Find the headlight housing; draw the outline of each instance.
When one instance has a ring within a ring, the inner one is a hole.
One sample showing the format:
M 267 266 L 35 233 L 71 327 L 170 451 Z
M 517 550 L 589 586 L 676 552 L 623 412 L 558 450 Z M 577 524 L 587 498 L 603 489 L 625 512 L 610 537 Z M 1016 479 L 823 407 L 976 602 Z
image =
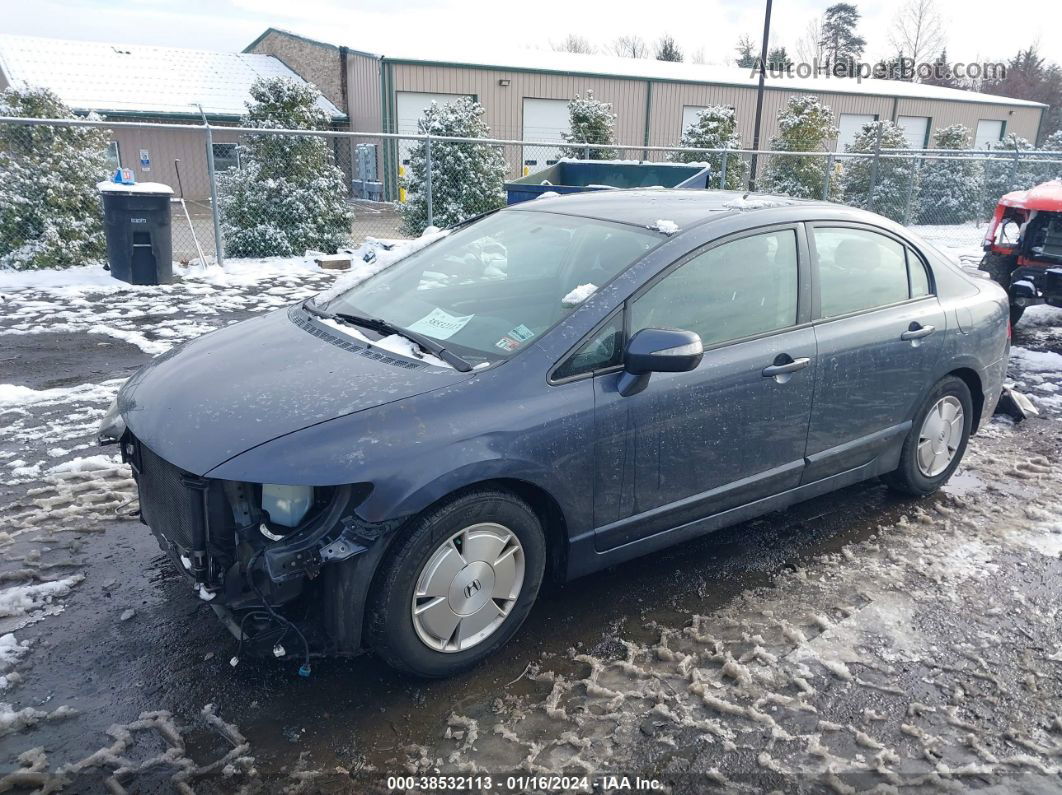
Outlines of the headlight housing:
M 115 397 L 98 427 L 97 434 L 97 442 L 101 445 L 117 444 L 126 432 L 126 425 L 119 410 L 117 398 Z
M 262 484 L 261 508 L 268 515 L 270 522 L 286 527 L 294 528 L 302 521 L 314 503 L 314 491 L 312 486 L 294 486 L 275 484 Z

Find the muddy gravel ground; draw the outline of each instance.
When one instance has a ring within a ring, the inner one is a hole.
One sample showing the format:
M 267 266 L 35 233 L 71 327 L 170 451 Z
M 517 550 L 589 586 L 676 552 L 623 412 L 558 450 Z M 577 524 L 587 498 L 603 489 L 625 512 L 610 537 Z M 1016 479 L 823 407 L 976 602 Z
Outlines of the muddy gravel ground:
M 372 658 L 315 661 L 310 678 L 297 676 L 298 662 L 245 659 L 234 669 L 232 638 L 164 560 L 155 541 L 137 520 L 131 475 L 108 451 L 93 447 L 91 433 L 119 384 L 137 366 L 178 340 L 302 297 L 327 284 L 328 275 L 302 271 L 263 278 L 194 280 L 169 288 L 13 290 L 3 297 L 0 334 L 0 792 L 357 792 L 387 790 L 391 775 L 416 789 L 432 775 L 491 776 L 491 789 L 620 788 L 606 774 L 639 776 L 668 791 L 888 792 L 982 789 L 991 792 L 1062 792 L 1062 468 L 1062 311 L 1034 309 L 1016 331 L 1013 376 L 1040 406 L 1042 417 L 1019 424 L 997 417 L 972 442 L 961 470 L 942 493 L 922 500 L 899 498 L 874 481 L 545 592 L 520 634 L 490 663 L 450 681 L 427 683 L 401 678 Z M 564 774 L 565 781 L 508 779 Z

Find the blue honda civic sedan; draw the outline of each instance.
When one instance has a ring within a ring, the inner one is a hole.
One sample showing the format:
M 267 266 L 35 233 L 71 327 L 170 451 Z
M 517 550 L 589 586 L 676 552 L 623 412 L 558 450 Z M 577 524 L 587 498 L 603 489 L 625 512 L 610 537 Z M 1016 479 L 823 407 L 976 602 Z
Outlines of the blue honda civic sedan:
M 395 262 L 308 301 L 215 331 L 157 358 L 128 381 L 101 427 L 101 442 L 117 442 L 138 483 L 141 517 L 201 599 L 207 600 L 240 641 L 298 657 L 372 650 L 401 671 L 429 678 L 450 675 L 486 658 L 512 637 L 531 610 L 544 578 L 571 579 L 879 475 L 907 494 L 926 495 L 939 488 L 959 465 L 969 437 L 992 412 L 1000 393 L 1009 347 L 1008 297 L 997 285 L 968 272 L 904 228 L 871 213 L 830 204 L 712 191 L 635 190 L 588 193 L 521 203 L 462 225 Z

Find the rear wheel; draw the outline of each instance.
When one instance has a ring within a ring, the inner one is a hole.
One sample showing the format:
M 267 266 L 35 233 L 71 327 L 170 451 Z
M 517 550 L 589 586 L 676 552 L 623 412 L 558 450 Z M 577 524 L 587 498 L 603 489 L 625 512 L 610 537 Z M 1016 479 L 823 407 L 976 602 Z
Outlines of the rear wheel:
M 369 599 L 369 635 L 372 648 L 393 667 L 413 675 L 432 678 L 449 676 L 471 667 L 492 654 L 513 636 L 526 617 L 539 591 L 546 559 L 545 538 L 536 515 L 523 501 L 505 491 L 472 491 L 418 518 L 387 564 Z
M 902 449 L 898 468 L 884 479 L 893 490 L 917 496 L 924 496 L 932 493 L 947 481 L 958 466 L 965 451 L 973 421 L 973 410 L 971 394 L 965 382 L 953 375 L 941 380 L 931 391 L 918 412 Z

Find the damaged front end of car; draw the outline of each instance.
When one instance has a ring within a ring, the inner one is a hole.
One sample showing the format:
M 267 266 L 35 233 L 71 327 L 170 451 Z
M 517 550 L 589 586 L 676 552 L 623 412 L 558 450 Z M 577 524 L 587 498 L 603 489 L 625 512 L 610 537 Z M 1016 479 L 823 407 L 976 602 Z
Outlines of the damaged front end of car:
M 118 443 L 123 461 L 129 464 L 138 487 L 141 521 L 152 531 L 164 552 L 239 642 L 234 665 L 243 651 L 305 658 L 300 673 L 308 676 L 310 656 L 355 654 L 361 651 L 361 607 L 369 581 L 386 545 L 381 541 L 397 527 L 398 522 L 369 523 L 354 512 L 373 490 L 370 483 L 320 487 L 252 483 L 201 477 L 173 465 L 151 450 L 123 426 L 108 426 L 101 424 L 100 443 Z

